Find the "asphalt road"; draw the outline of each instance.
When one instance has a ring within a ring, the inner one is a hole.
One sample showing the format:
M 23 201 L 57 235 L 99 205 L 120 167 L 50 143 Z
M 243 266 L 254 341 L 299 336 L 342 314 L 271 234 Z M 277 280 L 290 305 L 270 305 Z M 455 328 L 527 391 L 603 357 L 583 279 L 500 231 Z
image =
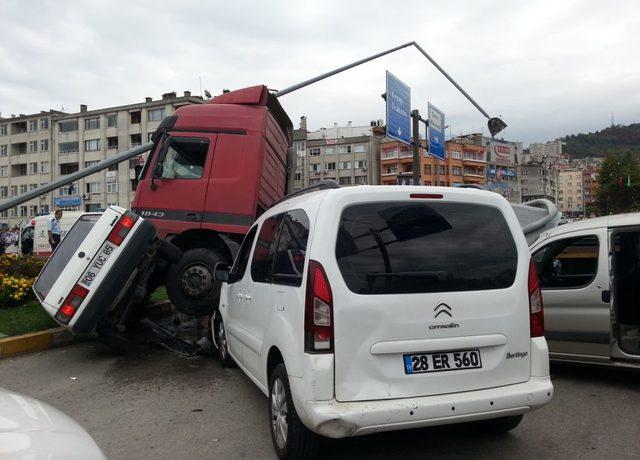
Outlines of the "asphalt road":
M 267 422 L 267 398 L 237 369 L 223 369 L 217 360 L 209 356 L 184 358 L 151 344 L 139 343 L 125 355 L 115 355 L 99 344 L 86 342 L 66 347 L 17 358 L 0 361 L 0 386 L 44 400 L 65 411 L 84 426 L 110 459 L 242 458 L 253 459 L 274 458 Z M 593 458 L 637 458 L 640 454 L 640 373 L 562 366 L 553 366 L 555 397 L 550 405 L 527 416 L 516 430 L 503 436 L 489 436 L 478 433 L 470 426 L 450 426 L 382 434 L 343 440 L 329 440 L 324 444 L 321 458 L 331 459 L 506 458 Z

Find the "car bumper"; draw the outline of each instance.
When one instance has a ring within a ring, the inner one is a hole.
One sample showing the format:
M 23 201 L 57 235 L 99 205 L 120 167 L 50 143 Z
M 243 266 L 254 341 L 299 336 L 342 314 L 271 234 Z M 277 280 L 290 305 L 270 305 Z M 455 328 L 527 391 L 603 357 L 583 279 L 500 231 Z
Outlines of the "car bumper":
M 553 386 L 549 377 L 533 377 L 527 382 L 501 387 L 451 394 L 399 399 L 354 402 L 318 401 L 296 404 L 296 408 L 302 420 L 309 429 L 324 436 L 335 438 L 363 435 L 378 432 L 466 422 L 523 414 L 536 409 L 548 403 L 553 398 Z

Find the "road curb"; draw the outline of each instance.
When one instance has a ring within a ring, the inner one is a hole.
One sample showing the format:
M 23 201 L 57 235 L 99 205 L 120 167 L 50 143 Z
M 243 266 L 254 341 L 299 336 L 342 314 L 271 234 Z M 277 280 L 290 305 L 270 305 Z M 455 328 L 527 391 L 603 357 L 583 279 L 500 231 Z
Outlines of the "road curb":
M 74 336 L 66 329 L 61 327 L 15 336 L 0 338 L 0 359 L 6 358 L 18 355 L 36 352 L 58 347 L 84 340 L 83 338 Z M 147 312 L 152 319 L 158 319 L 173 313 L 173 307 L 169 301 L 164 301 L 146 307 Z

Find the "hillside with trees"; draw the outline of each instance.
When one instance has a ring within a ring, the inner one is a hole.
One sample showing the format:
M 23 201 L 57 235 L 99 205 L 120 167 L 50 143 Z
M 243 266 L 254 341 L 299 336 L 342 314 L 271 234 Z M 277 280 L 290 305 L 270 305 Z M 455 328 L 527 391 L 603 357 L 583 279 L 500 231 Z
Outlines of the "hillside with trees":
M 640 123 L 635 123 L 630 125 L 614 125 L 597 132 L 585 134 L 569 135 L 563 138 L 563 152 L 571 154 L 571 158 L 574 159 L 590 156 L 594 157 L 619 156 L 630 153 L 636 158 L 640 158 Z

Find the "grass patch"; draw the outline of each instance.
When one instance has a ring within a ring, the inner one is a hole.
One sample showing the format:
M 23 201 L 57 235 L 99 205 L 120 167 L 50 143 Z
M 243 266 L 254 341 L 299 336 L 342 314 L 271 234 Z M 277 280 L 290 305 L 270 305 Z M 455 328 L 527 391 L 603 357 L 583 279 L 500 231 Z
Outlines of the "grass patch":
M 45 330 L 50 328 L 57 327 L 57 324 L 37 301 L 31 301 L 19 306 L 0 309 L 0 333 L 10 336 Z
M 148 304 L 151 305 L 163 301 L 168 300 L 168 297 L 165 286 L 162 286 L 157 289 L 154 292 L 149 299 Z

